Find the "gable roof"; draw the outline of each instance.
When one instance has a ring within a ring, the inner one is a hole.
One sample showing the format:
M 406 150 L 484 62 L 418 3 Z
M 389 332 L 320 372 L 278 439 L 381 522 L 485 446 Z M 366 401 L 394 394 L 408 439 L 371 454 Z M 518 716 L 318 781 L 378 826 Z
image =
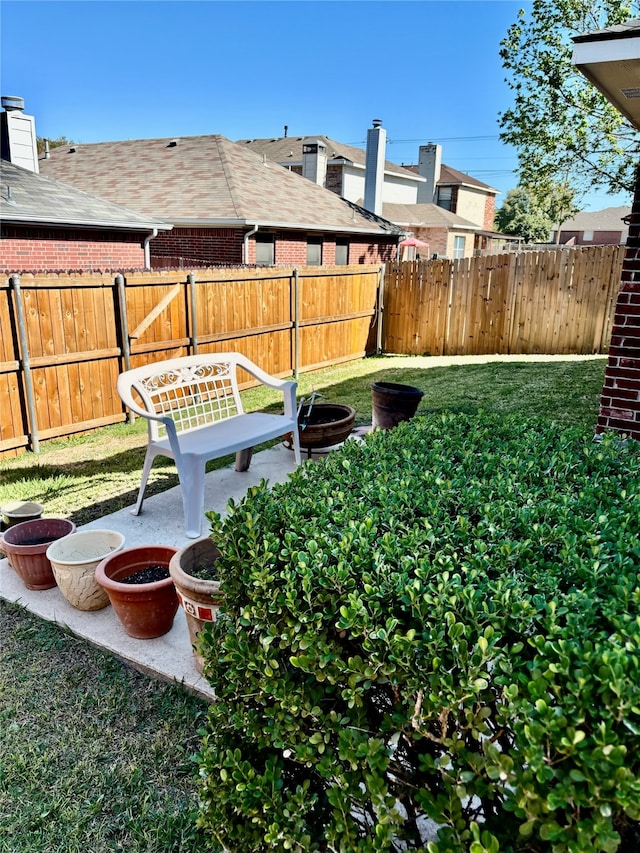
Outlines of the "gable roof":
M 409 228 L 420 227 L 433 227 L 482 231 L 481 226 L 471 222 L 433 203 L 409 204 L 383 203 L 383 215 L 395 222 Z
M 400 229 L 391 223 L 341 199 L 337 195 L 219 135 L 135 140 L 78 145 L 53 149 L 49 159 L 41 162 L 42 172 L 114 202 L 126 204 L 149 215 L 159 216 L 177 226 L 194 227 L 238 226 L 257 225 L 280 228 L 374 234 L 398 234 Z
M 25 224 L 107 228 L 117 230 L 131 230 L 140 231 L 167 230 L 171 228 L 169 224 L 125 208 L 9 162 L 2 159 L 0 167 L 2 190 L 0 198 L 0 214 L 2 221 Z
M 631 214 L 631 206 L 616 206 L 602 209 L 598 211 L 588 211 L 580 212 L 560 225 L 560 231 L 592 231 L 597 232 L 606 231 L 621 232 L 625 238 L 628 233 L 628 224 L 621 220 Z
M 237 144 L 255 152 L 283 165 L 287 164 L 301 166 L 303 142 L 311 139 L 323 142 L 327 148 L 328 163 L 337 162 L 346 162 L 356 167 L 365 169 L 366 161 L 366 151 L 359 148 L 341 143 L 323 135 L 256 139 L 238 139 Z M 409 169 L 397 165 L 389 161 L 385 161 L 384 172 L 418 182 L 426 180 Z
M 436 184 L 438 186 L 461 185 L 481 189 L 488 193 L 496 195 L 500 192 L 485 183 L 462 172 L 446 165 L 442 163 L 440 173 L 440 177 Z M 413 171 L 417 173 L 419 168 L 417 164 L 406 165 L 405 168 Z

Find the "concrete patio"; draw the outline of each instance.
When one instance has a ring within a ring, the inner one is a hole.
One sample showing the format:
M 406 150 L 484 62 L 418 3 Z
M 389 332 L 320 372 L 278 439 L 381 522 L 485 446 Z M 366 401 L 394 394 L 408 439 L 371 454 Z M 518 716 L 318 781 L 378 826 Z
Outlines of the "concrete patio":
M 0 561 L 0 598 L 19 604 L 40 617 L 66 627 L 76 635 L 113 654 L 130 665 L 156 678 L 181 683 L 186 688 L 206 699 L 214 697 L 212 688 L 195 667 L 184 612 L 179 608 L 172 629 L 164 636 L 150 640 L 133 639 L 126 634 L 110 605 L 98 611 L 88 612 L 75 609 L 56 588 L 42 591 L 29 591 L 3 557 Z M 161 544 L 180 548 L 194 541 L 185 537 L 181 495 L 179 486 L 145 500 L 142 513 L 136 517 L 126 508 L 83 526 L 78 530 L 107 529 L 121 532 L 125 537 L 125 547 L 147 544 Z M 248 472 L 236 472 L 232 466 L 206 474 L 205 508 L 223 513 L 229 498 L 240 499 L 250 487 L 266 478 L 271 484 L 284 481 L 295 468 L 294 454 L 280 444 L 255 455 Z M 202 537 L 208 534 L 208 521 L 203 516 Z

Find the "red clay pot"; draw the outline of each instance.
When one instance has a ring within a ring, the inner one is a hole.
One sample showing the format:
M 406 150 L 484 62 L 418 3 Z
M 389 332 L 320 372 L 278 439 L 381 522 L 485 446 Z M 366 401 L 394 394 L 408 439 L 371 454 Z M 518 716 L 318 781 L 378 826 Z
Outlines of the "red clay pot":
M 207 622 L 215 622 L 222 599 L 219 580 L 207 580 L 195 577 L 191 573 L 202 566 L 213 567 L 219 556 L 219 551 L 210 538 L 203 538 L 179 550 L 170 561 L 169 569 L 177 591 L 179 601 L 184 610 L 194 655 L 195 666 L 199 672 L 203 672 L 204 661 L 200 650 L 199 635 Z
M 46 553 L 51 542 L 73 533 L 76 529 L 75 524 L 67 519 L 51 518 L 41 518 L 15 524 L 7 529 L 0 537 L 0 549 L 5 553 L 10 564 L 29 590 L 45 590 L 57 586 L 51 565 Z
M 113 553 L 99 563 L 95 571 L 96 582 L 106 591 L 115 612 L 128 635 L 140 639 L 150 639 L 163 635 L 171 629 L 178 606 L 177 594 L 171 577 L 160 581 L 140 584 L 121 583 L 121 579 L 149 566 L 158 565 L 168 569 L 171 559 L 178 549 L 167 546 L 136 546 Z

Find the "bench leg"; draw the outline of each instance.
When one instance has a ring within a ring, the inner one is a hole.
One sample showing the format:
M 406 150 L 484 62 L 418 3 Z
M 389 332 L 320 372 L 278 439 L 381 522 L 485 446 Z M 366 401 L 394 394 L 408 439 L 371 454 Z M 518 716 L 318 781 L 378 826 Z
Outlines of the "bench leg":
M 299 437 L 299 429 L 294 429 L 291 434 L 292 435 L 292 439 L 294 454 L 295 461 L 297 465 L 301 465 L 301 453 Z M 312 458 L 310 452 L 308 458 Z
M 235 470 L 238 472 L 243 472 L 249 469 L 253 453 L 253 446 L 242 450 L 237 451 L 236 456 Z
M 142 508 L 144 498 L 144 494 L 149 475 L 151 470 L 154 459 L 157 454 L 151 453 L 148 447 L 145 457 L 141 478 L 141 483 L 138 494 L 136 503 L 134 507 L 131 511 L 133 515 L 139 515 Z
M 189 538 L 198 538 L 201 534 L 202 520 L 204 513 L 205 469 L 205 462 L 200 458 L 189 459 L 183 457 L 178 472 L 181 485 L 185 524 L 185 535 Z

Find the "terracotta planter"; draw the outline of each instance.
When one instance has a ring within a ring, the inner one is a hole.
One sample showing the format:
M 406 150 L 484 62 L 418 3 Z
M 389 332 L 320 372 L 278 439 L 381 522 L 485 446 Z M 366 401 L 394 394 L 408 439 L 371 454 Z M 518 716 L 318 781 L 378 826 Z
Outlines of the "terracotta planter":
M 95 580 L 95 570 L 100 561 L 110 554 L 123 548 L 125 538 L 121 533 L 109 530 L 96 529 L 77 532 L 51 544 L 47 552 L 60 591 L 73 607 L 86 612 L 101 609 L 109 604 L 109 599 L 107 594 Z
M 372 423 L 374 429 L 391 429 L 401 422 L 409 420 L 413 417 L 424 394 L 422 390 L 416 387 L 393 382 L 374 382 L 372 386 Z
M 219 581 L 194 577 L 192 573 L 200 568 L 213 566 L 220 555 L 211 538 L 204 538 L 184 547 L 175 554 L 169 565 L 169 570 L 177 592 L 179 601 L 185 612 L 191 643 L 193 648 L 196 668 L 202 673 L 203 667 L 203 659 L 199 649 L 199 633 L 203 630 L 205 623 L 215 621 L 222 598 Z
M 8 528 L 0 537 L 0 549 L 6 554 L 10 564 L 29 590 L 44 590 L 56 586 L 56 581 L 47 552 L 52 542 L 73 533 L 76 528 L 75 524 L 67 519 L 45 518 L 21 522 Z
M 177 594 L 171 577 L 162 580 L 139 584 L 122 582 L 124 578 L 151 566 L 161 566 L 167 570 L 172 557 L 178 552 L 176 548 L 165 546 L 137 546 L 122 550 L 107 557 L 100 562 L 95 571 L 96 580 L 107 593 L 116 614 L 128 635 L 141 639 L 150 639 L 163 635 L 171 629 L 178 606 Z

